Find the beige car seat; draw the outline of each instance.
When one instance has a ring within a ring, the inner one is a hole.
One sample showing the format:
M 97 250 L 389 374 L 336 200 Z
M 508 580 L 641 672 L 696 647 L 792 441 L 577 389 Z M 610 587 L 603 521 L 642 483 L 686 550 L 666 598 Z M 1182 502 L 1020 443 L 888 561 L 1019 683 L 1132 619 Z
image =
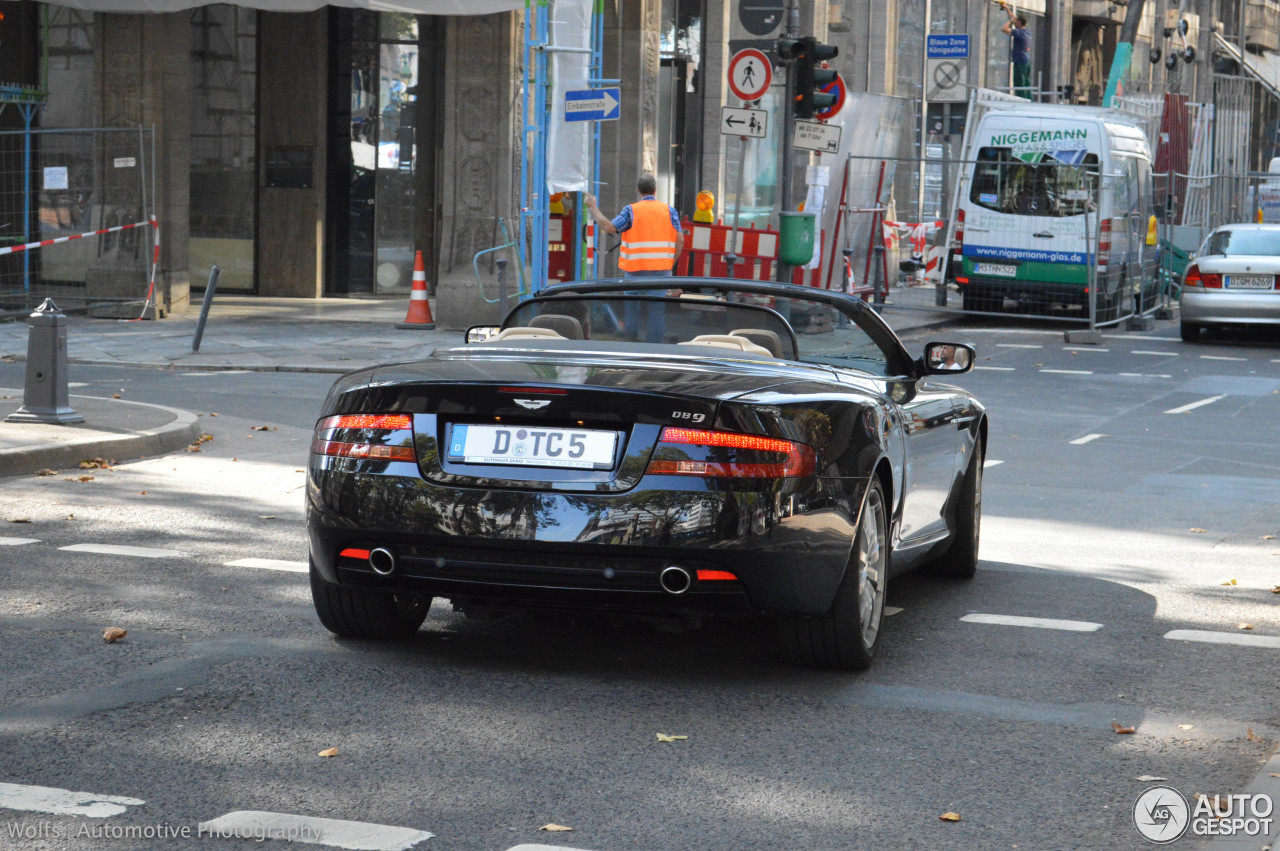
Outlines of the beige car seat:
M 691 340 L 681 342 L 677 345 L 690 346 L 704 346 L 730 349 L 765 357 L 774 357 L 769 350 L 742 336 L 711 334 L 699 335 Z
M 782 358 L 783 354 L 782 342 L 778 334 L 766 329 L 736 329 L 730 332 L 730 336 L 737 336 L 745 338 L 758 345 L 767 349 L 773 357 Z
M 567 339 L 552 329 L 546 328 L 516 326 L 504 329 L 484 342 L 492 342 L 515 339 Z

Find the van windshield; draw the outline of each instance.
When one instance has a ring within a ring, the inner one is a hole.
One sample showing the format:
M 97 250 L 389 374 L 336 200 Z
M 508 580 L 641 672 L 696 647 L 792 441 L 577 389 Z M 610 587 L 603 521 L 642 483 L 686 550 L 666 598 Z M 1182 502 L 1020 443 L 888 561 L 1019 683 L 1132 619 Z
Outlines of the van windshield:
M 984 147 L 979 150 L 969 200 L 984 208 L 1007 214 L 1049 217 L 1066 217 L 1079 215 L 1096 208 L 1098 155 L 1080 150 L 1070 150 L 1014 155 L 1011 148 Z

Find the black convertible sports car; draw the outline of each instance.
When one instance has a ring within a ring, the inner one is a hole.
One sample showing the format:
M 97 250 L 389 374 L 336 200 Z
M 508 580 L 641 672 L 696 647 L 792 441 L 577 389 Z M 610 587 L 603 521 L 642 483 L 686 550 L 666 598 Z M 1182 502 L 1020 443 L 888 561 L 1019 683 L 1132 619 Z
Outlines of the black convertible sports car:
M 974 349 L 959 343 L 929 343 L 915 360 L 870 305 L 839 293 L 771 283 L 697 278 L 645 278 L 556 285 L 514 308 L 500 326 L 471 328 L 465 345 L 437 350 L 424 361 L 381 366 L 342 376 L 331 389 L 314 434 L 307 489 L 312 594 L 321 622 L 339 636 L 391 638 L 415 633 L 436 596 L 469 615 L 529 607 L 567 607 L 687 618 L 718 612 L 756 613 L 776 619 L 785 653 L 805 665 L 865 669 L 877 649 L 888 577 L 923 564 L 949 576 L 972 577 L 977 561 L 987 423 L 984 407 L 965 391 L 934 381 L 972 368 Z

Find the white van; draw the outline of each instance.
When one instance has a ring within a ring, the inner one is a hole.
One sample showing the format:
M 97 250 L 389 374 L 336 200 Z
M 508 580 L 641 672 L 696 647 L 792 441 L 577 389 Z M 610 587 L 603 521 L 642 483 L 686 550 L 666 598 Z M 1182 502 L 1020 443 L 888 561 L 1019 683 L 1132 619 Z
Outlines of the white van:
M 1126 312 L 1128 299 L 1142 292 L 1144 302 L 1155 297 L 1154 247 L 1146 247 L 1147 220 L 1153 209 L 1152 160 L 1145 133 L 1135 121 L 1121 113 L 1100 108 L 1001 102 L 984 104 L 966 132 L 961 179 L 957 182 L 952 229 L 950 274 L 962 294 L 965 310 L 1001 311 L 1009 298 L 1034 308 L 1087 304 L 1091 263 L 1097 266 L 1097 320 L 1106 322 Z

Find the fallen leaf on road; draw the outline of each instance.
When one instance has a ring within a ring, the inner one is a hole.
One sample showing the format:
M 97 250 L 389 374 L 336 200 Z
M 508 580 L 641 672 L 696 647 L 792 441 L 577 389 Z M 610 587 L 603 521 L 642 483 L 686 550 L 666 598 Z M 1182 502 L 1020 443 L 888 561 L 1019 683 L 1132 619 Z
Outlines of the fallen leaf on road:
M 954 812 L 948 812 L 941 814 L 938 818 L 941 820 L 951 822 L 957 822 L 961 821 L 961 814 Z
M 57 474 L 55 470 L 45 468 L 37 471 L 36 476 L 53 476 Z
M 111 397 L 111 398 L 115 399 L 119 399 L 123 397 L 118 393 L 113 393 Z
M 1280 594 L 1280 585 L 1276 585 L 1270 590 L 1274 594 Z
M 218 413 L 214 412 L 211 412 L 210 415 L 211 417 L 215 417 L 219 416 Z
M 1259 537 L 1262 540 L 1272 540 L 1276 538 L 1276 535 L 1264 535 Z
M 1223 586 L 1236 586 L 1238 583 L 1236 579 L 1232 578 L 1233 579 L 1226 580 L 1220 583 Z
M 1168 778 L 1152 775 L 1142 775 L 1134 779 L 1143 782 L 1153 782 L 1166 781 Z
M 103 629 L 103 640 L 108 643 L 114 643 L 125 637 L 128 632 L 124 629 L 112 627 Z
M 101 458 L 91 458 L 80 461 L 78 466 L 82 469 L 109 469 L 115 460 L 108 460 Z
M 1253 630 L 1254 627 L 1250 624 L 1246 623 L 1241 623 L 1238 625 L 1238 629 L 1243 630 Z
M 186 448 L 186 452 L 201 452 L 201 447 L 197 444 L 193 443 Z
M 252 426 L 250 430 L 257 431 L 270 431 L 277 430 L 277 428 L 265 425 L 258 426 Z
M 29 523 L 31 522 L 29 518 L 13 518 L 7 522 L 14 523 Z
M 1131 734 L 1135 733 L 1135 728 L 1131 726 L 1125 726 L 1117 722 L 1113 722 L 1111 726 L 1116 734 Z
M 81 482 L 85 482 L 94 481 L 96 477 L 89 475 L 81 475 L 74 480 Z
M 1270 772 L 1270 776 L 1274 778 L 1280 778 L 1280 773 L 1276 773 L 1272 772 L 1271 774 Z
M 234 457 L 230 460 L 233 462 L 237 462 L 238 461 L 238 457 Z
M 1262 737 L 1255 733 L 1252 728 L 1248 728 L 1245 737 L 1246 740 L 1252 742 L 1261 742 L 1265 741 Z
M 661 733 L 657 733 L 657 740 L 660 742 L 673 742 L 683 740 L 687 740 L 689 736 L 679 735 L 669 735 Z
M 905 610 L 901 607 L 885 606 L 883 608 L 883 616 L 890 616 L 895 615 Z
M 73 520 L 75 519 L 75 515 L 73 514 L 68 514 L 67 519 L 69 520 Z
M 146 495 L 147 493 L 147 491 L 142 491 L 138 493 L 140 494 L 138 495 Z
M 212 435 L 206 433 L 202 433 L 196 442 L 199 443 L 203 443 L 211 441 L 214 439 Z
M 1178 728 L 1182 730 L 1190 730 L 1194 729 L 1194 725 L 1188 724 L 1178 724 Z
M 1193 527 L 1188 530 L 1194 533 L 1205 533 L 1206 529 Z
M 332 747 L 325 750 L 320 751 L 318 754 L 319 757 L 331 758 L 337 755 L 339 751 L 336 747 Z
M 553 832 L 567 832 L 575 830 L 572 827 L 560 825 L 552 823 L 549 823 L 537 829 L 540 831 Z
M 276 519 L 276 515 L 259 515 L 259 519 L 265 519 L 272 520 Z

